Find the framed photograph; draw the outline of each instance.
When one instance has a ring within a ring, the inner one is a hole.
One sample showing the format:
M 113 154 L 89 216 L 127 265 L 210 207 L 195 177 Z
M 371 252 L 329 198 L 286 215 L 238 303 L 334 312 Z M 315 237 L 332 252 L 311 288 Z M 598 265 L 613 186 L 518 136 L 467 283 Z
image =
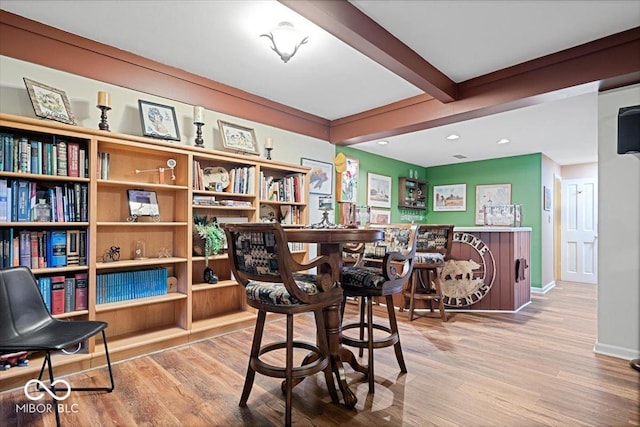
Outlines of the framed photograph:
M 544 186 L 543 201 L 544 210 L 547 211 L 551 211 L 552 205 L 552 197 L 551 188 L 546 186 Z
M 357 192 L 359 172 L 359 160 L 351 158 L 346 158 L 346 166 L 344 171 L 338 177 L 339 181 L 337 190 L 338 194 L 338 201 L 345 202 L 357 203 Z
M 367 177 L 367 204 L 372 207 L 376 207 L 391 208 L 391 177 L 368 172 Z
M 305 158 L 301 158 L 301 165 L 310 167 L 311 168 L 309 176 L 309 189 L 311 194 L 331 195 L 333 186 L 333 165 L 329 163 L 319 161 Z
M 466 211 L 466 184 L 455 184 L 453 185 L 444 185 L 434 186 L 433 191 L 434 200 L 433 201 L 433 208 L 434 212 L 443 211 Z
M 159 210 L 156 192 L 155 191 L 151 191 L 135 189 L 129 189 L 127 192 L 130 216 L 134 218 L 146 216 L 155 217 L 155 218 L 159 217 Z
M 491 185 L 476 185 L 475 225 L 485 225 L 485 220 L 484 215 L 485 207 L 496 206 L 502 206 L 511 204 L 511 184 L 495 184 Z
M 168 140 L 180 141 L 180 135 L 175 110 L 173 107 L 142 100 L 138 100 L 142 127 L 142 132 L 144 136 Z
M 391 211 L 387 210 L 377 209 L 370 209 L 370 223 L 375 224 L 391 224 Z
M 65 92 L 29 79 L 23 78 L 35 112 L 36 116 L 61 122 L 74 125 L 76 124 L 75 118 L 71 110 L 69 101 Z
M 220 120 L 218 120 L 218 124 L 222 139 L 223 147 L 231 151 L 248 153 L 258 155 L 257 142 L 255 132 L 253 129 L 234 124 Z

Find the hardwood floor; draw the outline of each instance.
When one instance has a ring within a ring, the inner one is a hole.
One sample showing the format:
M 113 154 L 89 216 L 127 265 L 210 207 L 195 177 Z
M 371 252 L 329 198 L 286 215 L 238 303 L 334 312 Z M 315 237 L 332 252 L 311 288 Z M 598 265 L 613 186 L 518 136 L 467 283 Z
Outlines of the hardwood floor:
M 407 322 L 407 312 L 398 315 L 401 338 L 408 374 L 400 374 L 392 348 L 376 349 L 376 394 L 369 396 L 366 379 L 347 365 L 347 378 L 359 401 L 353 411 L 331 402 L 321 373 L 305 380 L 294 391 L 293 421 L 295 425 L 336 426 L 585 426 L 640 426 L 640 373 L 631 368 L 628 361 L 594 354 L 593 347 L 596 340 L 596 286 L 583 284 L 560 283 L 546 295 L 533 295 L 532 303 L 517 313 L 452 313 L 447 323 L 442 323 L 438 313 Z M 116 389 L 112 394 L 73 393 L 65 402 L 69 412 L 61 415 L 62 426 L 259 426 L 282 425 L 284 421 L 284 401 L 278 380 L 257 375 L 247 408 L 238 408 L 253 330 L 248 329 L 116 364 L 114 370 Z M 0 394 L 0 424 L 7 426 L 55 426 L 54 414 L 29 414 L 16 410 L 16 405 L 28 402 L 20 389 Z M 75 386 L 107 382 L 106 369 L 98 369 L 66 377 Z M 312 316 L 296 317 L 297 335 L 304 340 L 312 336 Z M 277 319 L 265 327 L 265 342 L 278 337 L 284 327 L 284 319 Z M 348 305 L 346 316 L 355 317 L 356 305 Z

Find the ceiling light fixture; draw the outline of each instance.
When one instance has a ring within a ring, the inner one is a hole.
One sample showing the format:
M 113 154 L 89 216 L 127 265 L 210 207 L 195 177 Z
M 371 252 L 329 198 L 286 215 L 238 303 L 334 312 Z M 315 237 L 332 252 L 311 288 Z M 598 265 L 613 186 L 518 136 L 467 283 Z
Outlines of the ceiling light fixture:
M 286 64 L 295 54 L 301 45 L 308 43 L 308 36 L 305 36 L 298 32 L 290 22 L 281 22 L 270 33 L 260 35 L 260 37 L 266 37 L 270 39 L 272 44 L 272 50 L 276 52 Z
M 381 140 L 376 143 L 379 145 L 387 145 L 388 143 L 388 141 L 386 140 Z
M 502 138 L 496 142 L 498 143 L 496 144 L 505 144 L 510 142 L 510 140 L 506 138 Z
M 456 140 L 460 138 L 460 136 L 454 133 L 449 135 L 445 138 L 448 140 Z

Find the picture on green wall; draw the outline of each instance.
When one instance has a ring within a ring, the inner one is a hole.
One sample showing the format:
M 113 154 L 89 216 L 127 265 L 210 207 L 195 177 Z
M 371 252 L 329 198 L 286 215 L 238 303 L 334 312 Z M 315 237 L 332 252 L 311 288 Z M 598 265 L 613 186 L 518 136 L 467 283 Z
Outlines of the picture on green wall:
M 456 184 L 452 185 L 444 185 L 434 186 L 433 193 L 434 196 L 433 207 L 434 212 L 441 211 L 466 211 L 466 184 Z

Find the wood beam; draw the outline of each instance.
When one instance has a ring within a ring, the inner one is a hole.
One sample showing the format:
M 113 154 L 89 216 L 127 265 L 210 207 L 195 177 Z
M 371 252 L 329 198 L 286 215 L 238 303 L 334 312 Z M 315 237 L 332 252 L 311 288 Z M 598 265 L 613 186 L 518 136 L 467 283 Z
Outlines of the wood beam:
M 280 2 L 371 59 L 435 98 L 442 102 L 453 102 L 456 98 L 456 84 L 451 79 L 441 72 L 377 23 L 346 0 L 279 0 Z
M 640 83 L 640 26 L 636 28 L 492 73 L 459 84 L 459 99 L 446 105 L 427 95 L 421 95 L 340 119 L 331 122 L 330 142 L 340 145 L 348 145 L 417 131 L 498 113 L 550 101 L 594 89 L 590 84 L 597 85 L 596 89 L 604 90 L 614 87 Z

